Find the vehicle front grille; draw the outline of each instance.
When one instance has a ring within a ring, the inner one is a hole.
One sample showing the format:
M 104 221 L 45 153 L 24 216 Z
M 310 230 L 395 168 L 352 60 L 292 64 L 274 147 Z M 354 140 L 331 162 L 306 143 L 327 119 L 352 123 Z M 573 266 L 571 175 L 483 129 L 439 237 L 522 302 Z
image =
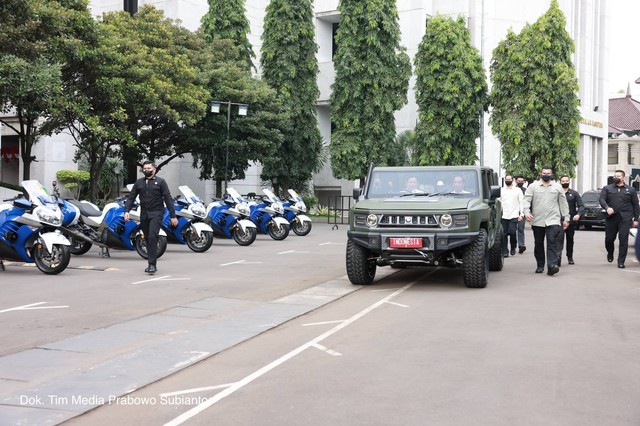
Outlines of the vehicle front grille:
M 435 215 L 383 215 L 379 223 L 379 227 L 393 227 L 400 226 L 405 227 L 409 226 L 426 227 L 438 227 L 439 220 L 439 216 Z

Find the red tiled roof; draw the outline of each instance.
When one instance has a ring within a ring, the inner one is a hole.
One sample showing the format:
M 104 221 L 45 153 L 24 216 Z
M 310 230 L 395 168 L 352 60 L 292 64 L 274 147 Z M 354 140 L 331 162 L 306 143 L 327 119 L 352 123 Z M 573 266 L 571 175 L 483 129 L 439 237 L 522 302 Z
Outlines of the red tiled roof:
M 626 96 L 621 98 L 613 98 L 609 99 L 609 133 L 622 133 L 626 130 L 640 130 L 640 103 L 629 96 Z

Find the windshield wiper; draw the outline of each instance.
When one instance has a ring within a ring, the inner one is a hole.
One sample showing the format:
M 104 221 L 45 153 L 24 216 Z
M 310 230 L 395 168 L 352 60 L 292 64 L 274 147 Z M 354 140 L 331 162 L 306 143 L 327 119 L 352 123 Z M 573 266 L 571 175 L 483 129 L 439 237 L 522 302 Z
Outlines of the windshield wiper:
M 424 192 L 419 192 L 415 193 L 408 193 L 397 195 L 400 197 L 417 196 L 428 196 L 433 195 L 425 192 Z

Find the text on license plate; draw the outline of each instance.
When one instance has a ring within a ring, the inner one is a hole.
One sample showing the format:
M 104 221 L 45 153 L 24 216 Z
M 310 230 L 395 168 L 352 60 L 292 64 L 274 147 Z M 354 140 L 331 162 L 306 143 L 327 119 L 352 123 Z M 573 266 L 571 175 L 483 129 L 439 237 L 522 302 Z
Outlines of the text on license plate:
M 422 238 L 389 238 L 389 246 L 392 248 L 422 248 Z

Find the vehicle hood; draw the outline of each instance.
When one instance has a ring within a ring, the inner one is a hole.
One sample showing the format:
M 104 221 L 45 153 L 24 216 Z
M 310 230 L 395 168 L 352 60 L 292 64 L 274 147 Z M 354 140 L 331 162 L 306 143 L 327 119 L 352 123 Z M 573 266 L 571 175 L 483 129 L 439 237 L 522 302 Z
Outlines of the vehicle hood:
M 433 197 L 394 197 L 383 199 L 367 199 L 357 202 L 353 209 L 358 210 L 363 210 L 380 212 L 391 211 L 403 211 L 408 210 L 417 211 L 466 210 L 472 208 L 477 204 L 482 204 L 482 200 L 477 198 L 472 198 L 453 196 L 435 196 Z

